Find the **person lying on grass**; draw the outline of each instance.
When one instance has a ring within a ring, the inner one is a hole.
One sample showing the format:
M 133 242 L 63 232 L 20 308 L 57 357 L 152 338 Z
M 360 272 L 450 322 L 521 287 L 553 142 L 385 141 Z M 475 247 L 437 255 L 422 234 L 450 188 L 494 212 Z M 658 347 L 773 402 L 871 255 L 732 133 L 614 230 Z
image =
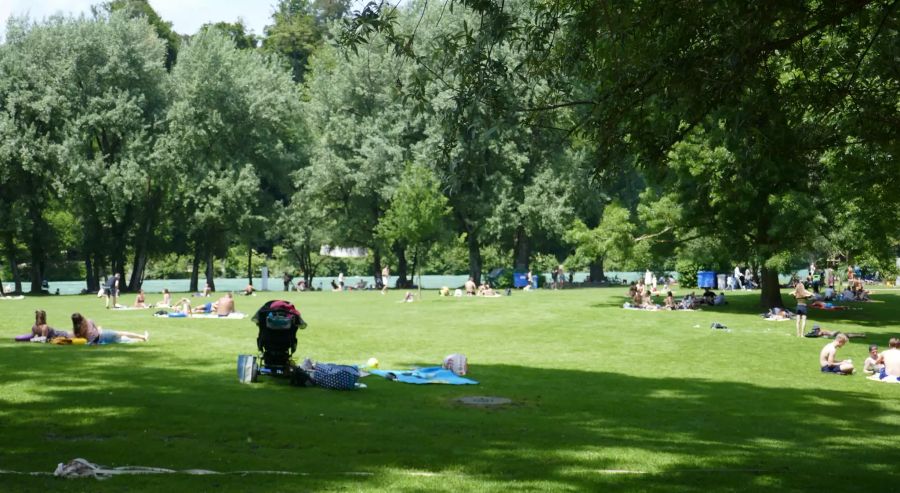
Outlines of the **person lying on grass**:
M 852 360 L 835 361 L 836 351 L 848 342 L 848 337 L 842 333 L 838 333 L 835 337 L 834 341 L 829 343 L 824 346 L 820 353 L 820 368 L 822 373 L 829 373 L 849 375 L 853 372 Z
M 763 314 L 763 318 L 770 320 L 787 320 L 791 319 L 794 315 L 789 310 L 777 307 L 775 307 L 768 310 L 767 313 Z
M 230 292 L 215 302 L 209 302 L 191 309 L 191 313 L 210 313 L 215 312 L 220 317 L 224 317 L 234 312 L 234 305 L 233 294 Z
M 148 333 L 140 334 L 122 331 L 116 331 L 105 329 L 96 325 L 93 321 L 85 318 L 79 313 L 72 314 L 73 333 L 76 338 L 85 338 L 89 344 L 107 344 L 123 342 L 122 337 L 139 341 L 146 341 L 150 338 Z
M 878 346 L 874 344 L 869 346 L 869 354 L 864 363 L 863 371 L 867 374 L 872 375 L 870 374 L 880 373 L 882 368 L 884 368 L 884 364 L 878 362 L 881 360 L 881 356 L 878 351 Z
M 804 335 L 804 337 L 813 338 L 821 337 L 830 338 L 834 337 L 842 332 L 838 331 L 831 331 L 826 329 L 822 329 L 819 325 L 816 324 L 811 331 Z M 866 338 L 866 333 L 842 333 L 849 338 Z
M 43 310 L 35 310 L 35 322 L 31 329 L 33 336 L 45 337 L 48 341 L 55 337 L 70 337 L 67 332 L 54 329 L 47 324 L 46 317 L 46 312 Z

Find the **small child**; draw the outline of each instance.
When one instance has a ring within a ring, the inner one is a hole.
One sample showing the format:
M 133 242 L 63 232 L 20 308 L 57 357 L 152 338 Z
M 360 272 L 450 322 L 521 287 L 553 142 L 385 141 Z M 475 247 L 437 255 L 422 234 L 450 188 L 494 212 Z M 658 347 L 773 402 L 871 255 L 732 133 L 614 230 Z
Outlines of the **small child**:
M 884 366 L 883 364 L 877 364 L 880 356 L 878 352 L 878 346 L 874 344 L 869 346 L 869 355 L 865 360 L 863 369 L 866 374 L 872 374 L 879 373 Z

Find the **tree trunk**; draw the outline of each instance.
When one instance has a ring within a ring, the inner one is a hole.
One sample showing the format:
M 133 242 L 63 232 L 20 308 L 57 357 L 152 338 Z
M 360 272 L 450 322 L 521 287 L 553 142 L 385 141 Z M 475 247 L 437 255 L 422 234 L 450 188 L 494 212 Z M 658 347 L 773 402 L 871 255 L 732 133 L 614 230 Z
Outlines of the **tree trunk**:
M 92 286 L 94 285 L 95 281 L 92 262 L 89 254 L 86 254 L 84 259 L 86 274 L 86 278 L 85 280 L 86 284 L 86 288 L 89 292 L 92 291 Z
M 252 285 L 253 283 L 252 278 L 253 280 L 252 259 L 252 255 L 253 251 L 252 247 L 248 247 L 248 265 L 247 269 L 248 281 L 248 285 Z
M 373 274 L 375 285 L 375 287 L 380 289 L 383 285 L 383 281 L 381 271 L 382 268 L 381 263 L 381 256 L 379 248 L 373 248 L 373 257 L 372 255 L 373 263 L 372 267 L 373 269 Z
M 15 246 L 12 235 L 13 234 L 9 233 L 4 236 L 3 241 L 4 245 L 3 245 L 7 260 L 8 261 L 14 285 L 14 292 L 17 294 L 21 293 L 21 279 L 18 269 Z
M 94 285 L 90 288 L 95 292 L 98 292 L 100 288 L 100 277 L 101 272 L 100 272 L 102 261 L 102 257 L 101 257 L 95 253 L 94 259 L 92 264 Z
M 522 226 L 519 226 L 516 231 L 515 236 L 515 248 L 514 271 L 519 272 L 526 272 L 529 270 L 530 248 L 530 242 L 526 232 Z
M 31 284 L 30 292 L 33 294 L 38 294 L 42 292 L 43 267 L 46 254 L 43 247 L 43 234 L 47 227 L 40 210 L 36 204 L 29 204 L 29 215 L 32 222 L 29 249 L 31 264 L 30 274 Z
M 199 292 L 198 279 L 199 275 L 200 255 L 200 248 L 198 244 L 195 248 L 194 256 L 192 262 L 192 269 L 191 274 L 189 291 L 194 292 Z
M 148 260 L 146 252 L 146 248 L 139 245 L 136 246 L 136 251 L 133 263 L 131 276 L 128 285 L 128 289 L 135 292 L 141 289 L 145 271 Z
M 397 243 L 394 243 L 392 250 L 393 250 L 398 260 L 398 266 L 397 266 L 395 287 L 399 289 L 406 288 L 412 283 L 407 278 L 409 271 L 409 267 L 407 258 L 405 254 L 405 249 Z
M 597 259 L 590 263 L 589 268 L 589 273 L 591 282 L 594 283 L 602 282 L 605 280 L 604 267 L 604 261 L 602 257 Z
M 469 252 L 469 273 L 476 285 L 480 285 L 481 281 L 482 267 L 482 258 L 480 254 L 480 246 L 474 231 L 470 231 L 467 235 L 467 244 Z
M 763 308 L 784 307 L 783 301 L 781 295 L 777 270 L 769 269 L 764 266 L 761 270 L 761 295 L 760 302 Z
M 214 266 L 214 256 L 211 247 L 207 254 L 206 261 L 206 282 L 214 293 L 215 289 L 216 291 L 214 280 L 215 271 Z

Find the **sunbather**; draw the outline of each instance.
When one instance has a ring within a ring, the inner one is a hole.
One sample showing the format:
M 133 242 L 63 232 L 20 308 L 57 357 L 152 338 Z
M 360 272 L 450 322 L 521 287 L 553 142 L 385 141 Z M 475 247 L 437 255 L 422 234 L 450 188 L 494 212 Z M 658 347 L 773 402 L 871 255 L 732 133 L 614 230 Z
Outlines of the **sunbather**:
M 891 338 L 889 342 L 889 349 L 885 351 L 879 356 L 878 363 L 882 364 L 883 366 L 880 371 L 879 378 L 882 380 L 889 378 L 894 378 L 900 380 L 900 339 L 896 338 Z
M 863 333 L 843 333 L 839 331 L 832 331 L 822 328 L 818 325 L 814 325 L 812 330 L 803 336 L 810 338 L 822 337 L 829 338 L 835 337 L 839 334 L 844 334 L 848 338 L 865 338 L 867 334 Z
M 878 351 L 878 346 L 874 344 L 869 346 L 869 354 L 864 363 L 863 371 L 867 374 L 871 374 L 880 373 L 882 368 L 884 368 L 884 364 L 878 362 L 881 360 L 881 356 Z
M 794 314 L 788 310 L 776 307 L 774 307 L 767 311 L 767 313 L 763 316 L 768 320 L 788 320 L 792 318 Z
M 137 308 L 147 308 L 148 306 L 146 302 L 144 291 L 140 288 L 137 295 L 133 306 Z
M 665 299 L 665 308 L 669 310 L 673 310 L 677 309 L 677 306 L 674 299 L 673 293 L 669 290 Z
M 60 331 L 53 328 L 48 325 L 46 319 L 46 312 L 43 310 L 35 310 L 35 322 L 31 329 L 33 336 L 43 337 L 49 340 L 55 337 L 69 337 L 68 333 L 64 331 Z
M 820 353 L 820 368 L 822 373 L 852 374 L 853 370 L 852 360 L 835 361 L 836 351 L 847 343 L 848 339 L 846 335 L 839 333 L 835 337 L 834 341 L 829 343 L 824 346 Z
M 72 314 L 73 332 L 74 336 L 86 339 L 89 344 L 108 344 L 122 342 L 122 338 L 125 337 L 138 341 L 147 341 L 149 338 L 149 333 L 139 334 L 129 332 L 108 330 L 98 326 L 91 320 L 85 318 L 79 313 Z

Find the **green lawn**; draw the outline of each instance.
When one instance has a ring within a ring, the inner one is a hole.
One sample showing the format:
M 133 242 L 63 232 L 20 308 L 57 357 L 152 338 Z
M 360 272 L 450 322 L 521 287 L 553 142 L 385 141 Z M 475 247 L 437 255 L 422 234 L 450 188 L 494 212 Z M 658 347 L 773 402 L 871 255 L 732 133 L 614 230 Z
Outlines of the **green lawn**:
M 900 457 L 900 386 L 819 373 L 817 355 L 825 339 L 795 339 L 793 322 L 765 322 L 758 316 L 757 294 L 734 294 L 728 307 L 692 312 L 645 312 L 621 310 L 625 288 L 526 292 L 495 299 L 443 299 L 428 291 L 423 302 L 398 303 L 403 293 L 308 293 L 287 295 L 301 310 L 310 327 L 301 333 L 297 356 L 355 365 L 377 356 L 383 369 L 437 364 L 450 352 L 466 353 L 477 386 L 413 386 L 366 377 L 367 390 L 344 392 L 295 388 L 271 379 L 250 386 L 236 382 L 236 355 L 255 351 L 256 330 L 250 321 L 157 319 L 148 311 L 106 311 L 100 299 L 88 296 L 29 298 L 0 304 L 0 470 L 51 472 L 57 464 L 79 456 L 107 466 L 143 466 L 224 471 L 283 470 L 304 475 L 124 476 L 103 481 L 58 479 L 48 476 L 0 475 L 1 491 L 252 491 L 676 491 L 680 490 L 745 491 L 762 489 L 852 491 L 893 489 Z M 900 291 L 881 290 L 868 302 L 844 312 L 813 311 L 811 319 L 826 328 L 869 333 L 868 340 L 855 340 L 837 353 L 861 366 L 869 342 L 885 346 L 890 336 L 900 334 Z M 152 333 L 150 343 L 93 347 L 13 343 L 11 337 L 28 331 L 36 308 L 46 309 L 52 326 L 70 330 L 69 315 L 77 310 L 106 328 Z M 454 401 L 469 394 L 512 398 L 513 405 L 492 409 L 468 408 Z M 250 313 L 270 297 L 238 298 L 237 309 Z M 731 332 L 710 330 L 712 321 L 727 324 Z

